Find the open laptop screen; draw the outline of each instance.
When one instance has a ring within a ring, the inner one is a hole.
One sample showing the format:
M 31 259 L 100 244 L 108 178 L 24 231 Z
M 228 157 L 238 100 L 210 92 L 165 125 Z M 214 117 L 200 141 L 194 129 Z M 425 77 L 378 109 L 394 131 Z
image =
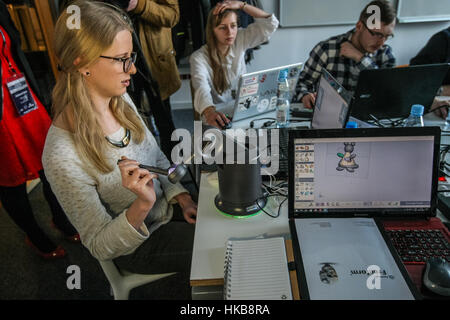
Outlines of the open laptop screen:
M 280 72 L 287 71 L 287 77 L 291 94 L 294 90 L 303 64 L 299 62 L 294 64 L 280 66 L 270 69 L 258 71 L 241 75 L 237 84 L 234 108 L 232 115 L 233 122 L 254 117 L 264 117 L 263 114 L 274 111 L 276 108 L 278 84 L 278 80 Z
M 335 136 L 331 135 L 327 137 L 313 137 L 297 138 L 293 139 L 294 154 L 294 195 L 293 208 L 295 212 L 307 212 L 311 213 L 330 212 L 342 213 L 387 212 L 398 212 L 407 211 L 419 215 L 429 211 L 432 204 L 433 174 L 435 159 L 435 137 L 431 135 L 407 136 L 403 135 L 395 136 Z M 353 130 L 384 130 L 382 129 L 349 129 Z
M 311 127 L 315 129 L 344 128 L 348 117 L 349 107 L 349 99 L 345 97 L 348 95 L 343 87 L 335 80 L 332 77 L 329 73 L 324 70 L 319 82 L 319 83 L 314 111 L 311 123 Z
M 356 118 L 363 121 L 371 120 L 372 116 L 378 119 L 387 119 L 407 117 L 413 104 L 422 104 L 425 108 L 424 113 L 428 112 L 432 104 L 433 100 L 449 69 L 449 63 L 436 64 L 412 66 L 399 68 L 366 69 L 361 72 L 359 76 L 354 98 L 351 108 L 351 115 Z

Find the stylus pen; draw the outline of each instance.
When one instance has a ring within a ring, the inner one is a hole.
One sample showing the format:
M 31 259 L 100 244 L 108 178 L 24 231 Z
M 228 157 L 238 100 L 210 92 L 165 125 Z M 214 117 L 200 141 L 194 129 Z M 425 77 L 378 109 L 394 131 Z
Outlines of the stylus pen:
M 140 164 L 138 166 L 143 169 L 145 169 L 151 172 L 160 174 L 164 175 L 168 175 L 168 170 L 166 170 L 156 167 Z M 123 159 L 120 159 L 116 162 L 119 164 L 122 160 Z
M 160 174 L 164 175 L 168 175 L 168 170 L 166 170 L 159 168 L 151 166 L 140 164 L 139 163 L 139 167 L 147 170 L 151 172 Z

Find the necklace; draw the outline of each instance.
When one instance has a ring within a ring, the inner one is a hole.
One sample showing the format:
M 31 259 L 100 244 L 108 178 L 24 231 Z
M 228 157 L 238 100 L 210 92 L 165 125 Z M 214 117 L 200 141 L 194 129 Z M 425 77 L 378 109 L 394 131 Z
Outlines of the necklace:
M 126 129 L 125 136 L 120 141 L 116 141 L 111 139 L 107 136 L 105 136 L 106 140 L 115 147 L 122 148 L 126 147 L 129 143 L 131 139 L 131 133 L 129 129 Z

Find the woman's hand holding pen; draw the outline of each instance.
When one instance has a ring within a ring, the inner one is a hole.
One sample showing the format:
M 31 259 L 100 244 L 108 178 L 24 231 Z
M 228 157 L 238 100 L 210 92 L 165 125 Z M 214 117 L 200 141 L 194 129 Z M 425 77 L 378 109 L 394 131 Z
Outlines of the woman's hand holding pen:
M 153 206 L 156 200 L 156 196 L 152 179 L 157 178 L 157 175 L 148 171 L 148 170 L 139 168 L 139 164 L 137 161 L 129 159 L 123 156 L 122 156 L 121 160 L 118 165 L 121 173 L 122 179 L 122 185 L 137 195 L 140 202 L 139 204 L 142 209 L 149 211 Z

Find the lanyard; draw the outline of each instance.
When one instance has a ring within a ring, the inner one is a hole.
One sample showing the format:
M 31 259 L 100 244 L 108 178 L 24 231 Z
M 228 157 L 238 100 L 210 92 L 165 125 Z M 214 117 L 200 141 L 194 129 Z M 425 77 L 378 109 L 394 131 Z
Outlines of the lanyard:
M 2 37 L 3 41 L 2 55 L 6 58 L 6 60 L 8 63 L 10 70 L 15 74 L 17 73 L 15 69 L 13 67 L 5 52 L 5 49 L 7 49 L 7 45 L 5 35 L 4 35 L 2 30 L 0 27 L 0 33 Z

